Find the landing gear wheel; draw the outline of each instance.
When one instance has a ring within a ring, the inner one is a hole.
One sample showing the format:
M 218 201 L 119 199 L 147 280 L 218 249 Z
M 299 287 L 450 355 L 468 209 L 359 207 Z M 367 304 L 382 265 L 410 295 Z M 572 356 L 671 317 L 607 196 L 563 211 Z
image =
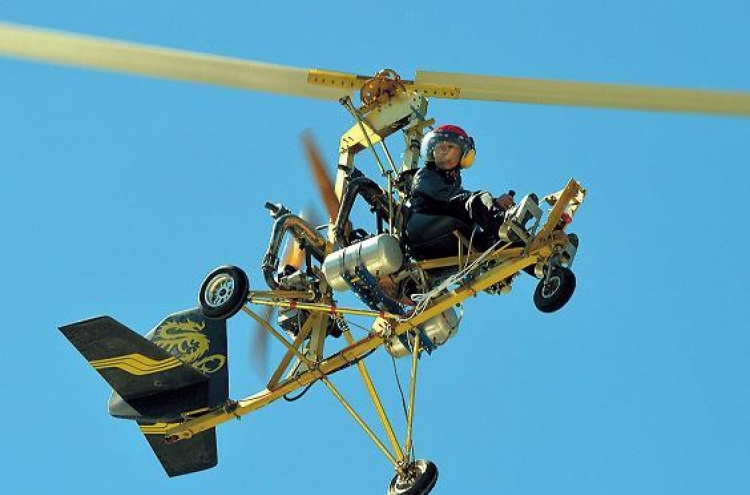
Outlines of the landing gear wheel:
M 199 293 L 199 301 L 202 313 L 208 318 L 227 319 L 239 312 L 245 303 L 249 287 L 249 281 L 245 272 L 237 266 L 222 266 L 210 272 L 201 285 Z
M 574 292 L 576 285 L 576 279 L 574 273 L 566 267 L 558 266 L 554 267 L 548 277 L 543 277 L 537 286 L 534 295 L 534 303 L 537 309 L 542 312 L 549 313 L 559 310 L 569 301 Z
M 388 495 L 427 495 L 434 487 L 438 478 L 438 471 L 436 466 L 432 461 L 426 460 L 417 460 L 409 466 L 409 477 L 403 477 L 398 474 L 392 479 L 388 489 Z

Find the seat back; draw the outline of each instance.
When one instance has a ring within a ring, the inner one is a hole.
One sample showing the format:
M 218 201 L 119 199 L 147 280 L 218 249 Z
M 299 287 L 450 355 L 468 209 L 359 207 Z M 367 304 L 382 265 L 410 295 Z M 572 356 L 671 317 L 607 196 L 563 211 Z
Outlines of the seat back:
M 457 230 L 465 236 L 470 235 L 471 229 L 467 224 L 453 217 L 440 215 L 430 215 L 419 213 L 413 213 L 408 220 L 406 228 L 407 242 L 413 257 L 418 260 L 451 256 L 457 255 L 459 251 L 459 240 L 453 233 Z

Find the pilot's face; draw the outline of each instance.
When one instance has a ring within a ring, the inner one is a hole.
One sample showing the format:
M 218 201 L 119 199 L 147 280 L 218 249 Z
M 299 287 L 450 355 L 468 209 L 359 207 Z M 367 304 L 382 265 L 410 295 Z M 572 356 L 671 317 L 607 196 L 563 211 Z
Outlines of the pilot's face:
M 437 168 L 443 170 L 451 170 L 456 168 L 459 164 L 462 155 L 460 146 L 454 143 L 447 141 L 441 141 L 435 144 L 433 153 L 434 157 L 434 161 Z

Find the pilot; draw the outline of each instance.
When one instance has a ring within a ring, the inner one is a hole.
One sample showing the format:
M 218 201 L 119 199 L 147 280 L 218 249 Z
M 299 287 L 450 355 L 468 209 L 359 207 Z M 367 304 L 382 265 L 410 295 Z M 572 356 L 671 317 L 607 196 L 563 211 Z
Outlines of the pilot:
M 453 125 L 441 125 L 425 135 L 421 145 L 422 154 L 425 158 L 425 165 L 415 174 L 408 206 L 406 233 L 412 248 L 428 257 L 447 256 L 457 253 L 457 240 L 453 233 L 457 229 L 470 239 L 473 231 L 474 246 L 482 249 L 497 240 L 498 229 L 502 225 L 504 213 L 515 204 L 511 194 L 504 194 L 496 198 L 486 191 L 471 192 L 462 187 L 461 171 L 470 167 L 475 157 L 474 140 L 460 127 Z

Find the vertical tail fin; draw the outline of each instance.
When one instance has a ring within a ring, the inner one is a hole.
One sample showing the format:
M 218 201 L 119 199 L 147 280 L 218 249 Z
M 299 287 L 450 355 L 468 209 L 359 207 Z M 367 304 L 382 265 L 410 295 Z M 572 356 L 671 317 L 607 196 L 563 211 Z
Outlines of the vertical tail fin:
M 165 442 L 166 430 L 184 419 L 184 413 L 219 407 L 228 399 L 228 373 L 226 321 L 205 318 L 197 308 L 170 315 L 144 337 L 136 333 L 110 317 L 99 317 L 60 327 L 62 333 L 113 388 L 109 403 L 109 413 L 116 417 L 136 420 L 156 456 L 169 476 L 176 476 L 210 468 L 218 462 L 215 429 L 208 430 L 185 440 L 170 445 Z

